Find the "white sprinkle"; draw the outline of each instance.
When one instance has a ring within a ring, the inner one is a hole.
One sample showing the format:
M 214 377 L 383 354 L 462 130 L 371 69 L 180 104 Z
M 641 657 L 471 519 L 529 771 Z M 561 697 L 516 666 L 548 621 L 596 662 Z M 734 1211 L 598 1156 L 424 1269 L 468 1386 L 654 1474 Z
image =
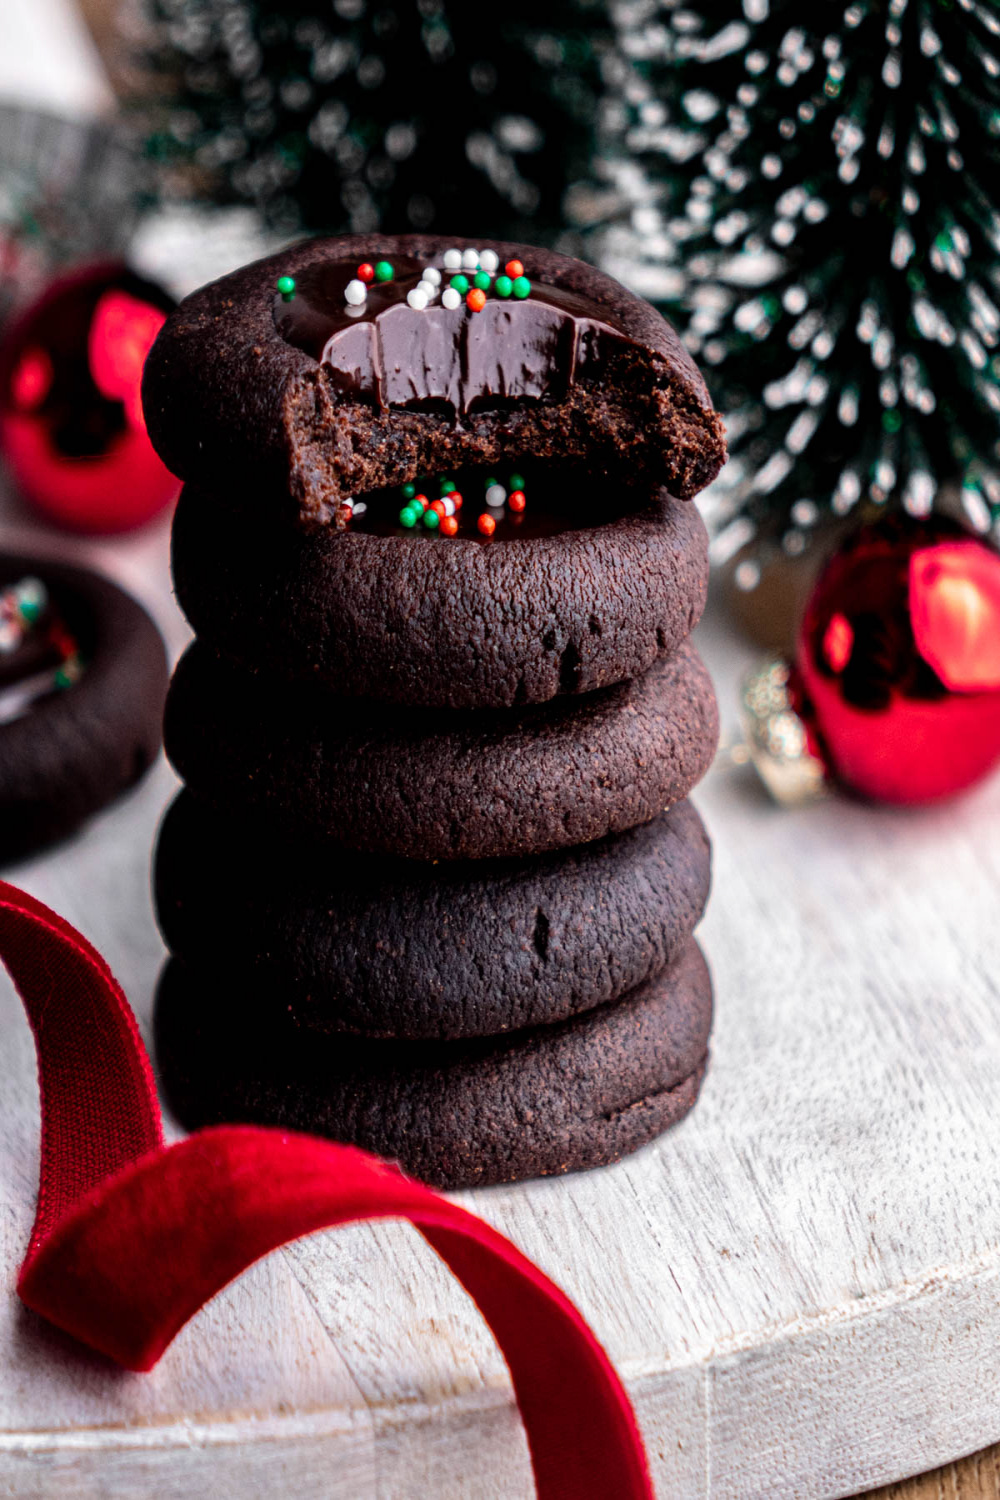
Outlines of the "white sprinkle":
M 21 603 L 36 606 L 40 608 L 47 602 L 48 596 L 45 586 L 37 577 L 31 576 L 22 580 L 17 591 Z
M 446 516 L 452 516 L 455 512 L 455 506 L 453 501 L 448 495 L 442 498 Z
M 427 293 L 419 286 L 410 290 L 407 294 L 407 301 L 409 306 L 416 310 L 423 310 L 427 307 L 429 299 Z
M 479 258 L 479 264 L 481 269 L 491 274 L 495 273 L 499 266 L 499 256 L 495 251 L 488 249 L 482 252 Z
M 449 286 L 442 294 L 442 305 L 449 310 L 456 310 L 461 304 L 461 296 L 458 291 Z
M 436 286 L 440 284 L 441 280 L 441 272 L 435 267 L 425 267 L 422 273 L 422 280 L 431 283 Z
M 462 252 L 457 249 L 453 248 L 447 250 L 444 254 L 443 259 L 444 267 L 448 270 L 454 271 L 460 269 L 462 265 Z
M 366 512 L 367 506 L 365 502 L 358 501 L 353 504 L 352 513 L 353 516 L 359 516 Z
M 358 279 L 353 279 L 346 286 L 344 295 L 348 304 L 355 306 L 360 306 L 366 301 L 367 289 L 364 282 Z
M 439 291 L 439 286 L 425 278 L 418 285 L 417 289 L 423 291 L 426 295 L 429 302 L 434 300 Z
M 462 255 L 462 265 L 463 269 L 477 269 L 479 265 L 479 252 L 474 249 L 466 249 Z
M 501 484 L 493 484 L 486 489 L 485 496 L 486 504 L 491 507 L 498 508 L 504 505 L 506 498 L 506 489 Z

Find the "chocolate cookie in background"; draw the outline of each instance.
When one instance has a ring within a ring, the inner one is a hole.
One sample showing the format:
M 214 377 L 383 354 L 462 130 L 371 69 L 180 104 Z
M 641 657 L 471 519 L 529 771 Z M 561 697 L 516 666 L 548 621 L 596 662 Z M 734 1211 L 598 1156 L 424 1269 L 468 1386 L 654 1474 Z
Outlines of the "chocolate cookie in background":
M 446 1187 L 507 1181 L 614 1161 L 680 1118 L 694 1103 L 706 1065 L 712 983 L 692 935 L 708 894 L 708 842 L 687 797 L 714 755 L 718 722 L 712 686 L 688 635 L 704 608 L 708 541 L 690 498 L 724 461 L 721 422 L 689 357 L 660 315 L 594 270 L 545 251 L 412 236 L 312 241 L 197 292 L 168 321 L 146 365 L 147 426 L 162 456 L 188 482 L 174 523 L 173 562 L 178 598 L 199 636 L 176 670 L 166 713 L 167 752 L 188 786 L 162 826 L 155 873 L 160 923 L 174 956 L 163 973 L 157 1012 L 158 1061 L 171 1103 L 186 1126 L 239 1118 L 329 1133 L 396 1159 L 408 1170 Z
M 1 553 L 0 558 L 0 861 L 11 862 L 66 836 L 140 779 L 158 754 L 168 669 L 162 638 L 144 609 L 114 583 L 86 569 L 40 557 Z
M 649 1141 L 692 1108 L 704 1076 L 712 1011 L 711 981 L 698 945 L 689 939 L 669 968 L 617 1001 L 554 1024 L 466 1041 L 402 1042 L 318 1035 L 272 1013 L 270 996 L 264 1002 L 263 1022 L 255 990 L 194 973 L 173 958 L 161 976 L 154 1021 L 159 1078 L 171 1108 L 187 1129 L 237 1120 L 328 1134 L 397 1161 L 406 1171 L 438 1187 L 453 1188 L 488 1185 L 608 1164 Z
M 462 467 L 533 458 L 585 464 L 615 480 L 643 477 L 685 499 L 715 478 L 726 456 L 723 430 L 700 375 L 673 329 L 654 309 L 599 271 L 556 252 L 497 242 L 481 249 L 469 239 L 413 235 L 397 237 L 352 236 L 309 241 L 243 268 L 189 296 L 168 320 L 145 363 L 143 401 L 148 432 L 161 457 L 178 477 L 227 490 L 247 485 L 247 501 L 295 514 L 307 527 L 327 524 L 347 497 Z M 453 301 L 457 277 L 468 286 Z
M 198 799 L 222 811 L 253 816 L 263 826 L 307 842 L 328 841 L 362 852 L 429 860 L 476 859 L 536 854 L 590 841 L 641 824 L 685 797 L 710 766 L 717 744 L 719 717 L 710 679 L 692 643 L 686 642 L 642 676 L 595 693 L 517 709 L 487 711 L 398 709 L 395 705 L 339 699 L 322 688 L 290 685 L 236 669 L 196 642 L 177 665 L 168 698 L 163 737 L 169 759 Z
M 617 999 L 671 964 L 702 917 L 709 889 L 710 851 L 702 822 L 689 802 L 625 833 L 552 855 L 526 859 L 441 863 L 374 858 L 268 838 L 245 819 L 216 816 L 185 791 L 170 805 L 161 827 L 153 864 L 158 920 L 169 949 L 200 974 L 216 973 L 231 986 L 236 973 L 304 1028 L 408 1039 L 445 1039 L 494 1034 L 549 1023 Z

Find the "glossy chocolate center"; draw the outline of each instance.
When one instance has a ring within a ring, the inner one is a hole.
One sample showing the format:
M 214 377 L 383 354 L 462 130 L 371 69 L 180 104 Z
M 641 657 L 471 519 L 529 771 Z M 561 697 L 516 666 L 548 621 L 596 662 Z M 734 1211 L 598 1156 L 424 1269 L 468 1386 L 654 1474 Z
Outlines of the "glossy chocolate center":
M 629 341 L 609 309 L 575 293 L 531 278 L 531 294 L 526 299 L 500 298 L 490 285 L 482 310 L 471 311 L 464 298 L 456 309 L 447 309 L 440 299 L 452 276 L 439 256 L 424 260 L 397 258 L 392 281 L 371 283 L 361 307 L 350 306 L 344 290 L 358 274 L 355 262 L 318 262 L 297 274 L 294 297 L 287 302 L 276 292 L 273 317 L 280 335 L 289 343 L 311 355 L 331 372 L 334 386 L 352 399 L 370 400 L 382 408 L 424 409 L 454 415 L 526 400 L 563 400 L 573 382 L 599 378 L 613 353 Z M 406 299 L 430 265 L 441 272 L 439 295 L 423 309 L 410 307 Z

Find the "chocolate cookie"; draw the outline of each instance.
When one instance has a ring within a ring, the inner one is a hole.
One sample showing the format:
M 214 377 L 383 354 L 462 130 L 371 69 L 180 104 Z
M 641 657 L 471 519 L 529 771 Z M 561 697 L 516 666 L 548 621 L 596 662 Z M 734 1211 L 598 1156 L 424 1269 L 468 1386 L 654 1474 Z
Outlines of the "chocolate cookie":
M 586 527 L 566 497 L 566 529 L 482 546 L 471 540 L 436 538 L 424 532 L 381 535 L 355 529 L 304 536 L 296 529 L 274 523 L 242 528 L 216 499 L 190 487 L 182 495 L 173 528 L 173 572 L 178 601 L 198 634 L 247 668 L 326 682 L 344 695 L 359 694 L 408 704 L 460 708 L 543 702 L 563 693 L 585 693 L 639 674 L 678 646 L 701 616 L 707 585 L 707 537 L 696 508 L 667 499 Z
M 336 698 L 321 689 L 292 686 L 240 671 L 197 642 L 183 657 L 173 677 L 165 717 L 165 748 L 176 769 L 200 801 L 234 813 L 258 812 L 274 829 L 307 841 L 331 840 L 354 850 L 428 860 L 520 856 L 584 843 L 647 821 L 687 795 L 709 766 L 717 742 L 717 710 L 709 677 L 694 647 L 688 642 L 640 678 L 587 696 L 518 710 L 422 711 Z
M 684 1115 L 695 1102 L 706 1065 L 712 1006 L 710 977 L 697 944 L 690 939 L 671 968 L 619 1000 L 560 1023 L 492 1038 L 451 1042 L 402 1042 L 318 1036 L 274 1015 L 268 1001 L 262 1016 L 253 992 L 207 983 L 173 959 L 162 974 L 154 1020 L 158 1071 L 170 1107 L 187 1130 L 218 1123 L 249 1122 L 314 1132 L 369 1149 L 432 1184 L 450 1189 L 506 1182 L 608 1164 L 646 1143 Z
M 707 901 L 710 867 L 709 842 L 697 813 L 688 802 L 633 830 L 563 853 L 529 859 L 439 865 L 362 856 L 326 848 L 318 852 L 266 837 L 243 820 L 224 819 L 183 793 L 169 808 L 161 828 L 154 863 L 155 904 L 167 947 L 201 973 L 244 974 L 256 988 L 270 987 L 303 1026 L 383 1037 L 447 1039 L 490 1034 L 553 1022 L 619 997 L 669 964 L 689 937 Z
M 687 499 L 714 478 L 726 457 L 722 425 L 693 362 L 673 330 L 652 308 L 596 269 L 554 252 L 511 244 L 411 235 L 312 240 L 244 268 L 192 294 L 167 321 L 146 362 L 142 396 L 149 435 L 165 463 L 182 478 L 219 486 L 247 485 L 246 505 L 288 502 L 305 526 L 316 527 L 334 519 L 344 498 L 466 464 L 486 465 L 530 457 L 585 461 L 592 470 L 618 477 L 642 475 Z M 485 276 L 486 292 L 472 288 L 453 299 L 451 259 L 456 251 L 485 250 L 488 270 L 468 268 L 469 277 Z M 524 277 L 502 277 L 512 259 L 523 263 Z
M 91 815 L 139 780 L 158 752 L 168 670 L 163 644 L 155 625 L 140 605 L 112 582 L 87 570 L 44 558 L 0 554 L 0 589 L 6 594 L 0 614 L 0 861 L 13 860 L 71 833 Z M 22 606 L 13 599 L 18 585 L 26 580 L 30 586 Z

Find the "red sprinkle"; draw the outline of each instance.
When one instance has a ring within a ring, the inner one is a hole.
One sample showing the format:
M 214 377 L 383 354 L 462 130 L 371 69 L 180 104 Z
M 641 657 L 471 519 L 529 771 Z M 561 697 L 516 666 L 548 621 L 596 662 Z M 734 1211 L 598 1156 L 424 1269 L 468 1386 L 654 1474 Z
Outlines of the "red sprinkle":
M 515 259 L 506 263 L 505 269 L 506 275 L 512 279 L 516 279 L 524 274 L 524 270 L 523 263 L 519 260 Z
M 482 310 L 487 302 L 486 294 L 481 288 L 474 288 L 467 293 L 466 300 L 468 306 L 474 313 Z
M 492 536 L 496 528 L 496 521 L 493 516 L 485 512 L 479 515 L 477 523 L 478 528 L 481 533 L 486 536 Z
M 410 503 L 419 505 L 423 511 L 427 510 L 429 502 L 427 496 L 420 494 L 416 494 Z
M 519 490 L 514 490 L 507 497 L 507 504 L 514 512 L 520 512 L 524 510 L 526 505 L 526 498 L 524 492 Z
M 457 534 L 458 528 L 458 521 L 456 516 L 444 516 L 439 525 L 439 529 L 442 534 L 449 537 Z
M 430 503 L 429 509 L 435 512 L 443 519 L 446 515 L 446 510 L 444 502 L 441 498 Z
M 463 497 L 459 492 L 453 491 L 449 497 L 453 503 L 456 512 L 461 509 L 463 502 Z
M 375 274 L 374 267 L 371 263 L 366 262 L 359 265 L 357 269 L 357 273 L 358 279 L 367 284 L 372 282 Z

